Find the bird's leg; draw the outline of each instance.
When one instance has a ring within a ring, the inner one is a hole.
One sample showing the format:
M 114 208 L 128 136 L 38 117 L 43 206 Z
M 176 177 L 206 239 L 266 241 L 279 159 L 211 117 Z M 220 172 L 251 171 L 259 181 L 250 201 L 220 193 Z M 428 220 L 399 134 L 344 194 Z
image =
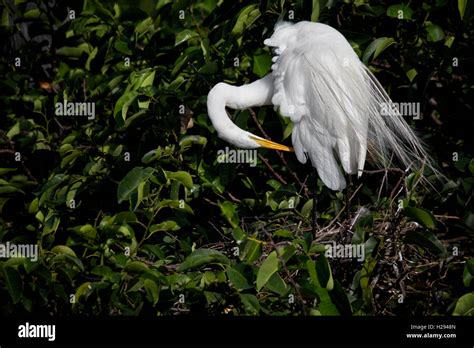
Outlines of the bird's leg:
M 312 225 L 313 235 L 316 236 L 316 233 L 318 229 L 317 218 L 317 184 L 318 174 L 316 168 L 313 167 L 313 172 L 312 174 L 314 183 L 312 186 L 312 197 L 313 201 L 312 214 Z
M 351 205 L 350 205 L 352 190 L 351 191 L 352 182 L 352 178 L 350 174 L 347 174 L 346 177 L 347 184 L 345 198 L 346 211 L 347 219 L 350 220 L 350 215 Z

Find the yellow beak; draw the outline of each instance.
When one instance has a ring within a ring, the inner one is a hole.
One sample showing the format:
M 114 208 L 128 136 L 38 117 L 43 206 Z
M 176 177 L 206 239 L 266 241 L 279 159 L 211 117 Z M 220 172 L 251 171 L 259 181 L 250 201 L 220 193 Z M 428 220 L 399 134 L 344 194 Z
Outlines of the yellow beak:
M 277 150 L 290 152 L 294 152 L 294 149 L 291 147 L 286 146 L 281 144 L 276 143 L 272 141 L 264 139 L 253 137 L 251 135 L 251 139 L 258 143 L 261 147 Z

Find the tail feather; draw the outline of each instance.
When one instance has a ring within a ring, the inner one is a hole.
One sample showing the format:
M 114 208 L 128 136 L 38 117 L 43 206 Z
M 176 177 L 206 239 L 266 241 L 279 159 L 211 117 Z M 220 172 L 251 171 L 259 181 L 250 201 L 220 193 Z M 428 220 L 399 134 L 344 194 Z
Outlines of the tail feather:
M 403 118 L 398 109 L 394 107 L 392 101 L 378 81 L 366 66 L 361 63 L 360 65 L 363 72 L 368 93 L 371 97 L 369 112 L 369 127 L 367 137 L 368 143 L 373 145 L 368 147 L 369 156 L 373 159 L 374 164 L 380 167 L 387 168 L 393 165 L 392 160 L 394 154 L 404 167 L 416 170 L 420 169 L 424 165 L 430 168 L 435 174 L 439 173 L 433 164 L 431 157 L 428 153 L 424 144 L 421 140 L 414 132 Z M 386 113 L 381 115 L 382 106 Z

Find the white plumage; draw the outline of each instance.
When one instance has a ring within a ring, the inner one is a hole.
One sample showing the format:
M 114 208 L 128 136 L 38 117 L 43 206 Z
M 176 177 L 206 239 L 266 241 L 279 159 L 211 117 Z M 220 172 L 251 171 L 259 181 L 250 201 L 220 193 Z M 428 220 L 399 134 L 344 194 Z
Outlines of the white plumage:
M 231 122 L 225 110 L 225 106 L 237 109 L 272 104 L 279 109 L 281 115 L 290 118 L 294 124 L 292 138 L 295 154 L 300 162 L 305 163 L 308 156 L 324 184 L 334 190 L 342 190 L 347 186 L 342 170 L 348 174 L 362 174 L 367 153 L 374 164 L 384 167 L 391 165 L 392 154 L 397 157 L 403 166 L 418 166 L 428 157 L 421 143 L 403 119 L 396 108 L 391 107 L 391 100 L 376 79 L 360 60 L 343 35 L 333 28 L 321 23 L 303 22 L 295 23 L 281 22 L 276 25 L 274 34 L 263 43 L 274 48 L 272 73 L 253 83 L 238 87 L 220 83 L 211 90 L 208 97 L 208 112 L 213 124 L 221 138 L 237 146 L 245 148 L 265 147 L 289 151 L 290 148 L 265 140 L 239 128 Z M 382 105 L 388 110 L 388 114 L 381 116 Z

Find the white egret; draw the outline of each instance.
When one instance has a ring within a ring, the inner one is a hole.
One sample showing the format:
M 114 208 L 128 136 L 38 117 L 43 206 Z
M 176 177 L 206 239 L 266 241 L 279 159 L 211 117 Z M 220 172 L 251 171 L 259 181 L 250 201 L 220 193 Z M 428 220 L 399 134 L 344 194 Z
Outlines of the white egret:
M 361 62 L 349 43 L 336 29 L 324 24 L 303 21 L 297 23 L 277 22 L 273 35 L 263 43 L 274 48 L 272 72 L 263 78 L 247 85 L 237 87 L 220 82 L 209 92 L 207 103 L 209 117 L 220 138 L 240 148 L 254 149 L 261 147 L 285 151 L 293 151 L 293 149 L 262 138 L 238 127 L 230 120 L 225 108 L 241 109 L 272 104 L 279 109 L 280 115 L 290 118 L 294 125 L 292 133 L 292 144 L 298 160 L 305 164 L 308 156 L 324 184 L 332 190 L 343 190 L 346 186 L 346 181 L 340 166 L 346 174 L 362 174 L 366 157 L 376 165 L 387 168 L 394 154 L 405 168 L 418 166 L 424 161 L 429 161 L 428 156 L 420 141 L 403 119 L 378 81 L 365 65 Z M 380 113 L 383 107 L 385 114 Z

